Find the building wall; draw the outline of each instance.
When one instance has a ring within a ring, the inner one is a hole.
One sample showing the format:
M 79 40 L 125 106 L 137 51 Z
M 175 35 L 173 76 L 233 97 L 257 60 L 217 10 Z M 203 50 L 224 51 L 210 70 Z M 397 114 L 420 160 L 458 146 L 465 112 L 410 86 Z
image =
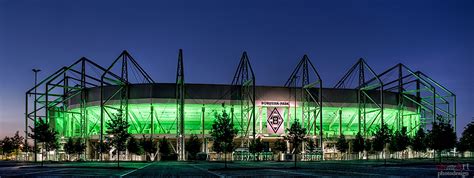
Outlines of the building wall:
M 296 115 L 295 112 L 295 105 L 287 102 L 282 105 L 268 105 L 268 103 L 257 102 L 256 113 L 256 132 L 261 135 L 267 137 L 275 137 L 280 136 L 285 133 L 285 129 L 289 127 L 291 123 L 297 120 L 309 131 L 310 135 L 318 135 L 319 122 L 319 118 L 314 118 L 316 112 L 309 112 L 303 117 L 301 103 L 296 103 Z M 140 134 L 172 135 L 177 133 L 176 116 L 176 110 L 177 108 L 175 103 L 143 103 L 141 104 L 129 104 L 127 118 L 130 124 L 129 132 L 133 134 Z M 252 132 L 252 122 L 246 117 L 241 115 L 241 109 L 240 105 L 223 105 L 222 103 L 196 104 L 185 104 L 185 134 L 208 134 L 215 119 L 215 114 L 220 114 L 225 110 L 233 120 L 235 126 L 239 131 L 239 136 Z M 82 136 L 90 138 L 96 138 L 100 133 L 100 106 L 89 106 L 84 109 L 85 117 L 81 117 L 81 108 L 76 108 L 72 109 L 67 112 L 57 112 L 50 114 L 54 118 L 55 128 L 61 136 L 70 137 L 77 137 Z M 323 130 L 325 138 L 335 137 L 340 134 L 339 130 L 341 129 L 344 135 L 350 137 L 356 134 L 359 128 L 358 111 L 358 107 L 323 106 Z M 404 126 L 408 127 L 408 131 L 414 133 L 419 126 L 420 120 L 420 115 L 414 111 L 408 110 L 400 110 L 393 108 L 386 108 L 384 111 L 384 121 L 389 127 L 395 130 Z M 380 123 L 380 110 L 376 108 L 367 108 L 365 116 L 365 124 L 368 136 L 372 134 Z M 271 128 L 272 119 L 269 114 L 276 109 L 281 117 L 281 124 L 276 133 Z M 114 110 L 108 110 L 104 122 L 105 123 L 110 119 L 109 115 L 113 115 Z M 364 119 L 362 115 L 360 124 L 362 132 L 364 129 Z M 104 123 L 104 134 L 106 129 Z

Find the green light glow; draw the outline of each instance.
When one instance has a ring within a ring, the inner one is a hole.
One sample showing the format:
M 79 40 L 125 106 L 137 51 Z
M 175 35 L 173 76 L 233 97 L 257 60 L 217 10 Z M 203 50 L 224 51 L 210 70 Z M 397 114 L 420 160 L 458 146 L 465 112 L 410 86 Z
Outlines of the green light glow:
M 128 104 L 128 118 L 130 125 L 129 132 L 133 134 L 176 134 L 176 104 L 168 104 L 154 103 L 153 105 L 147 104 Z M 67 112 L 55 112 L 50 115 L 55 118 L 55 127 L 60 135 L 68 137 L 76 137 L 81 136 L 81 124 L 85 125 L 84 130 L 82 132 L 84 136 L 100 135 L 100 106 L 91 106 L 84 109 L 85 117 L 81 120 L 81 108 L 72 109 Z M 356 134 L 359 126 L 358 119 L 358 109 L 354 107 L 323 107 L 323 131 L 325 137 L 331 137 L 339 135 L 339 110 L 342 110 L 342 130 L 345 135 L 352 136 Z M 202 124 L 203 104 L 185 104 L 185 134 L 201 134 L 203 125 L 205 134 L 209 133 L 216 113 L 220 113 L 224 110 L 221 104 L 205 104 L 204 123 Z M 391 128 L 395 130 L 404 126 L 408 127 L 408 131 L 412 134 L 416 131 L 420 123 L 420 115 L 414 111 L 391 109 L 384 109 L 384 122 Z M 267 130 L 267 106 L 256 106 L 256 133 L 272 136 Z M 365 119 L 368 135 L 375 131 L 376 127 L 380 124 L 380 113 L 378 109 L 366 109 Z M 247 130 L 251 133 L 251 129 L 247 129 L 247 126 L 253 127 L 247 119 L 241 119 L 241 106 L 234 106 L 233 119 L 235 126 L 241 130 L 241 134 Z M 299 106 L 296 111 L 296 117 L 311 133 L 316 135 L 320 132 L 316 130 L 311 126 L 314 125 L 314 114 L 310 113 L 310 117 L 311 121 L 306 120 L 302 122 L 302 110 Z M 288 121 L 293 122 L 295 119 L 292 113 L 296 109 L 292 108 L 283 108 L 281 114 L 284 119 L 283 127 L 287 129 Z M 227 106 L 225 109 L 227 113 L 231 114 L 231 107 Z M 153 114 L 153 120 L 154 132 L 151 131 L 152 119 L 150 119 Z M 105 118 L 104 123 L 108 121 L 110 116 L 104 114 Z M 361 130 L 363 130 L 364 120 L 362 116 L 361 121 Z M 316 127 L 319 128 L 319 117 L 316 120 Z M 108 113 L 114 113 L 113 109 L 108 109 Z M 104 133 L 106 129 L 104 124 Z

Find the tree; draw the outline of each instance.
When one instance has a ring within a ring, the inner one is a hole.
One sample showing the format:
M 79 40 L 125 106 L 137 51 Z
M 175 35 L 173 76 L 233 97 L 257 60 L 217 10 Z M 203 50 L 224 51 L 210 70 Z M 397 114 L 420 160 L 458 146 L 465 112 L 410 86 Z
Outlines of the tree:
M 454 148 L 456 144 L 456 135 L 453 128 L 449 122 L 447 122 L 441 121 L 441 116 L 438 116 L 438 122 L 434 122 L 432 125 L 432 129 L 429 132 L 427 138 L 427 144 L 428 148 L 435 150 L 435 152 L 438 152 L 439 162 L 441 162 L 441 151 L 442 151 Z
M 263 152 L 264 146 L 263 142 L 261 141 L 261 137 L 259 137 L 255 139 L 250 142 L 249 148 L 249 152 L 254 154 L 255 155 L 256 153 L 256 160 L 259 161 L 259 157 L 261 152 Z
M 26 152 L 37 153 L 38 151 L 39 150 L 34 150 L 34 148 L 28 143 L 26 143 L 22 148 L 22 152 Z
M 65 143 L 63 148 L 68 157 L 68 161 L 70 161 L 70 155 L 75 154 L 76 152 L 74 142 L 72 138 L 68 138 L 67 142 Z
M 74 151 L 78 159 L 79 159 L 81 154 L 84 153 L 84 152 L 86 148 L 86 146 L 80 138 L 79 138 L 75 140 L 74 145 Z
M 341 134 L 338 139 L 336 145 L 337 150 L 341 152 L 341 154 L 345 154 L 349 146 L 347 141 L 346 140 L 344 135 L 342 134 Z
M 406 150 L 409 144 L 409 138 L 407 134 L 407 129 L 406 127 L 402 127 L 401 130 L 397 130 L 391 137 L 390 142 L 389 149 L 392 153 L 395 152 L 400 152 Z
M 168 160 L 170 155 L 172 151 L 171 152 L 171 147 L 169 141 L 165 138 L 167 137 L 163 137 L 159 142 L 159 151 L 161 155 L 161 159 L 164 160 Z
M 223 144 L 222 142 L 214 141 L 213 140 L 212 146 L 212 150 L 219 154 L 224 152 L 224 147 L 222 146 Z
M 111 149 L 111 145 L 109 141 L 107 139 L 102 142 L 99 142 L 96 149 L 98 150 L 95 150 L 99 153 L 101 154 L 99 155 L 108 154 Z
M 163 137 L 159 142 L 159 152 L 164 155 L 169 155 L 171 153 L 171 149 L 168 141 L 166 138 L 167 137 Z
M 12 138 L 5 136 L 3 140 L 2 141 L 2 153 L 3 155 L 7 155 L 13 152 L 14 150 L 14 145 L 12 139 Z
M 36 127 L 32 128 L 31 127 L 31 132 L 27 135 L 31 138 L 35 140 L 39 143 L 42 143 L 44 149 L 48 152 L 48 151 L 56 149 L 58 147 L 57 138 L 57 132 L 50 128 L 48 123 L 46 123 L 43 119 L 39 118 L 37 123 L 36 121 L 35 126 Z M 42 159 L 41 164 L 42 167 L 43 165 L 43 160 L 45 159 Z M 44 153 L 42 151 L 42 157 L 44 157 Z
M 474 152 L 474 121 L 470 123 L 465 127 L 460 139 L 459 140 L 457 148 L 461 153 L 462 151 L 464 156 L 464 152 L 467 151 Z
M 387 145 L 388 150 L 390 153 L 391 154 L 392 154 L 398 151 L 397 142 L 397 135 L 401 134 L 398 132 L 400 131 L 395 131 L 395 133 L 391 135 L 390 134 L 390 138 L 388 142 L 388 147 Z
M 16 131 L 15 135 L 12 137 L 8 137 L 6 136 L 1 142 L 0 140 L 0 145 L 2 145 L 2 154 L 7 155 L 11 154 L 12 152 L 15 157 L 16 160 L 17 158 L 17 156 L 20 151 L 22 151 L 22 147 L 24 142 L 24 137 L 19 135 L 19 131 Z
M 391 130 L 385 125 L 387 124 L 384 124 L 380 127 L 379 127 L 374 135 L 374 138 L 372 142 L 372 147 L 373 151 L 380 152 L 384 151 L 385 148 L 387 143 L 389 143 L 391 135 Z M 384 156 L 384 158 L 386 161 L 385 157 L 385 153 Z
M 145 153 L 145 158 L 147 154 L 152 162 L 153 161 L 154 161 L 158 150 L 157 146 L 157 142 L 150 137 L 151 138 L 146 138 L 144 134 L 143 137 L 143 138 L 141 142 L 140 141 L 141 146 L 143 149 Z
M 359 154 L 364 151 L 365 147 L 364 139 L 360 132 L 359 131 L 356 135 L 354 141 L 353 139 L 353 144 L 352 151 L 355 153 Z M 360 158 L 360 156 L 357 157 Z
M 79 155 L 83 153 L 86 147 L 84 143 L 79 139 L 68 138 L 68 140 L 64 145 L 64 150 L 68 156 L 68 160 L 70 160 L 70 155 L 75 154 L 77 158 L 81 157 Z
M 0 140 L 0 151 L 2 154 L 3 156 L 4 152 L 3 150 L 5 149 L 3 149 L 4 145 L 3 144 L 3 140 Z
M 127 143 L 127 149 L 131 156 L 132 153 L 133 154 L 138 155 L 142 154 L 143 150 L 140 145 L 138 141 L 132 136 L 133 137 L 130 137 Z
M 315 151 L 317 146 L 315 141 L 313 140 L 315 139 L 308 138 L 307 140 L 306 147 L 309 152 L 313 152 Z
M 191 160 L 195 160 L 197 157 L 197 153 L 200 152 L 202 144 L 197 135 L 193 134 L 191 134 L 191 135 L 187 142 L 185 146 L 188 153 Z
M 374 152 L 373 145 L 373 141 L 369 139 L 366 139 L 365 142 L 365 149 L 364 149 L 367 153 L 368 154 L 372 154 Z
M 3 140 L 0 140 L 0 151 L 2 154 L 3 156 Z
M 47 153 L 51 152 L 49 151 L 54 151 L 58 149 L 59 148 L 59 144 L 57 138 L 56 140 L 56 136 L 54 137 L 55 139 L 48 142 L 46 142 L 45 146 L 44 144 L 46 152 Z M 47 160 L 48 158 L 48 153 L 46 156 Z
M 15 135 L 11 138 L 13 149 L 14 155 L 15 153 L 15 157 L 17 160 L 18 153 L 22 150 L 20 150 L 24 142 L 24 137 L 19 135 L 19 131 L 16 131 Z
M 289 128 L 286 129 L 287 134 L 285 137 L 285 139 L 289 141 L 292 145 L 293 146 L 294 162 L 294 167 L 296 168 L 297 159 L 296 155 L 300 152 L 300 147 L 301 143 L 305 140 L 305 136 L 307 132 L 306 128 L 303 128 L 297 119 L 296 119 Z
M 29 155 L 28 153 L 32 153 L 35 154 L 39 152 L 37 148 L 36 151 L 33 146 L 32 146 L 27 142 L 26 142 L 21 149 L 22 152 L 26 152 L 27 154 L 26 156 L 26 160 L 29 160 Z
M 400 131 L 400 135 L 398 135 L 397 139 L 398 149 L 399 151 L 403 151 L 406 150 L 409 145 L 410 139 L 408 136 L 407 129 L 407 127 L 402 127 L 402 129 Z
M 282 152 L 286 152 L 287 150 L 287 145 L 286 141 L 282 139 L 278 139 L 274 144 L 273 152 L 278 153 L 278 160 L 280 160 L 281 154 Z
M 118 114 L 116 114 L 114 118 L 113 116 L 109 122 L 107 122 L 107 132 L 110 136 L 111 145 L 114 146 L 117 152 L 117 167 L 120 167 L 120 152 L 125 150 L 126 148 L 126 143 L 130 136 L 131 136 L 128 132 L 129 125 L 125 118 L 124 120 L 122 116 L 122 111 L 120 110 Z
M 210 133 L 213 143 L 212 149 L 219 154 L 223 152 L 224 156 L 225 168 L 227 168 L 227 153 L 233 151 L 233 140 L 236 135 L 238 131 L 234 126 L 234 125 L 231 121 L 226 112 L 224 111 L 222 115 L 216 114 L 215 116 L 216 118 L 212 126 Z
M 307 138 L 306 148 L 308 151 L 308 153 L 316 153 L 318 147 L 318 143 L 316 139 L 311 138 Z M 308 158 L 311 160 L 313 160 L 313 157 L 311 156 Z
M 413 151 L 415 151 L 418 156 L 419 151 L 420 152 L 425 152 L 427 147 L 426 144 L 426 135 L 424 129 L 420 127 L 417 131 L 414 137 L 411 141 L 411 144 L 410 144 Z

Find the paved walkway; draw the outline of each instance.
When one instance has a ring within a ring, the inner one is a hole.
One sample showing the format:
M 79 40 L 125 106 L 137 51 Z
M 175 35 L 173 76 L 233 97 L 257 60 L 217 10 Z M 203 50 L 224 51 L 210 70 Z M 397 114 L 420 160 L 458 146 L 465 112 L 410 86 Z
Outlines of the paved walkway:
M 425 164 L 415 161 L 390 162 L 385 166 L 381 161 L 336 161 L 314 162 L 298 162 L 298 169 L 292 169 L 294 162 L 234 162 L 228 164 L 228 169 L 224 169 L 224 163 L 214 162 L 122 162 L 120 170 L 116 168 L 116 163 L 112 162 L 91 162 L 69 163 L 55 163 L 45 164 L 43 168 L 35 164 L 11 164 L 11 162 L 0 162 L 0 177 L 21 176 L 35 177 L 52 176 L 91 176 L 98 177 L 102 176 L 115 177 L 234 177 L 247 176 L 296 177 L 343 176 L 368 177 L 369 176 L 384 177 L 389 176 L 436 177 L 438 173 L 436 165 L 427 163 Z M 474 163 L 470 163 L 469 172 L 471 178 L 474 174 Z

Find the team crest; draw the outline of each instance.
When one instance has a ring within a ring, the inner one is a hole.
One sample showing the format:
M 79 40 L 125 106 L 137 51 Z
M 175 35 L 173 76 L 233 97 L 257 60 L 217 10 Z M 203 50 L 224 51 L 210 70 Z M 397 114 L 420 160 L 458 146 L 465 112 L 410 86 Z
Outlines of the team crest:
M 277 133 L 283 122 L 283 119 L 279 112 L 277 108 L 274 108 L 269 115 L 267 121 L 269 125 L 275 134 L 276 133 Z

